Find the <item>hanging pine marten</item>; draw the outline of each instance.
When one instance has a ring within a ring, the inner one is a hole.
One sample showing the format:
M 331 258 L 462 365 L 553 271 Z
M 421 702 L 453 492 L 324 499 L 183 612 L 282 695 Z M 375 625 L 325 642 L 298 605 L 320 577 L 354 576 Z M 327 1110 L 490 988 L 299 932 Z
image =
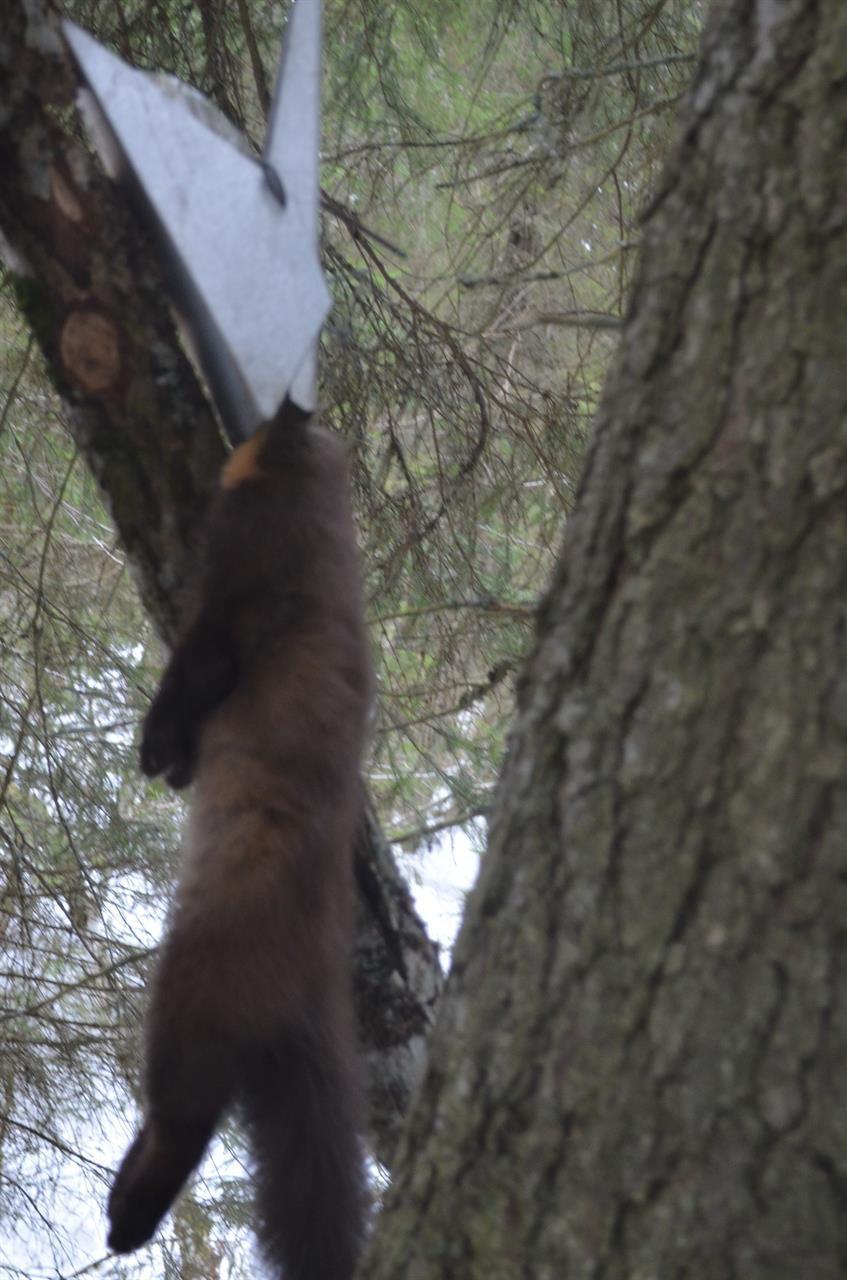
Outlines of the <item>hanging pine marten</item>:
M 366 1209 L 358 1070 L 352 1023 L 350 965 L 353 919 L 352 842 L 360 805 L 359 775 L 372 682 L 344 447 L 287 402 L 276 420 L 231 454 L 209 513 L 194 601 L 143 728 L 140 764 L 147 775 L 162 774 L 176 788 L 194 783 L 180 880 L 154 980 L 146 1034 L 143 1126 L 122 1163 L 109 1198 L 110 1248 L 130 1252 L 150 1239 L 232 1104 L 241 1107 L 255 1161 L 258 1235 L 273 1273 L 289 1280 L 348 1280 L 354 1270 Z

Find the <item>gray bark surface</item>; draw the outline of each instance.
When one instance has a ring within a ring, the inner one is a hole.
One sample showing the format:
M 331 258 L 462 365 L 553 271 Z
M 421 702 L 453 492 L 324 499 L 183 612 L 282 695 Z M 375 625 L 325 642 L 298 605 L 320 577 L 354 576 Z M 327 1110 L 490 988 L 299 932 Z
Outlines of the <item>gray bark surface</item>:
M 127 208 L 125 197 L 107 180 L 81 143 L 74 101 L 77 86 L 52 7 L 43 0 L 0 0 L 0 225 L 21 305 L 45 356 L 48 370 L 64 402 L 71 432 L 101 486 L 148 612 L 165 640 L 172 639 L 179 614 L 179 588 L 184 579 L 196 530 L 226 451 L 207 401 L 176 337 L 155 255 Z M 365 807 L 356 850 L 361 905 L 356 960 L 356 992 L 361 1036 L 367 1060 L 372 1132 L 377 1155 L 388 1163 L 423 1056 L 423 1044 L 442 985 L 439 962 L 369 806 Z
M 725 0 L 714 8 L 676 150 L 647 219 L 642 264 L 574 516 L 526 670 L 484 870 L 471 898 L 429 1050 L 428 1068 L 401 1147 L 393 1184 L 364 1274 L 370 1280 L 730 1280 L 842 1280 L 847 1273 L 847 251 L 847 7 L 842 0 Z

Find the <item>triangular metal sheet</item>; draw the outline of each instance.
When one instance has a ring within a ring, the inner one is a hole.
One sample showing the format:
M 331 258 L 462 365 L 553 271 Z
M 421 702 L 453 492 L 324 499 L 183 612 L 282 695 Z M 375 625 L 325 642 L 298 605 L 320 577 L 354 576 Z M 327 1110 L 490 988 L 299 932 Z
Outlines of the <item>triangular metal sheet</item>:
M 305 242 L 313 245 L 318 256 L 320 191 L 319 180 L 320 150 L 321 0 L 294 0 L 288 19 L 263 156 L 281 178 L 286 197 L 297 205 Z M 317 340 L 298 370 L 289 395 L 301 407 L 317 398 Z
M 151 212 L 166 251 L 177 305 L 185 320 L 224 420 L 233 435 L 242 438 L 275 414 L 287 394 L 306 411 L 315 408 L 316 351 L 319 332 L 331 303 L 318 255 L 318 173 L 320 37 L 320 0 L 295 0 L 264 156 L 281 178 L 286 204 L 279 203 L 261 165 L 198 112 L 197 94 L 183 85 L 131 68 L 72 23 L 64 22 L 65 34 L 135 186 Z

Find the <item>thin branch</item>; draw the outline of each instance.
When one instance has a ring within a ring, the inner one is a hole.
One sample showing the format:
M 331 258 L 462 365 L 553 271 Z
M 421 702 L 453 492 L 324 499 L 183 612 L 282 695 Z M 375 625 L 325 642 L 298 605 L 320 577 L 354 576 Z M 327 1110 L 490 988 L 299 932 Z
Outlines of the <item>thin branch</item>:
M 10 755 L 0 788 L 0 809 L 5 803 L 7 794 L 29 727 L 29 715 L 35 700 L 35 693 L 31 692 L 20 714 L 19 729 L 12 751 Z
M 354 240 L 358 241 L 364 238 L 377 244 L 399 257 L 404 259 L 407 255 L 402 249 L 363 223 L 357 214 L 326 193 L 322 191 L 321 196 L 322 208 L 343 223 L 349 230 Z
M 634 250 L 640 247 L 639 242 L 622 240 L 609 252 L 598 257 L 589 259 L 562 271 L 525 272 L 521 269 L 506 273 L 475 277 L 461 276 L 457 278 L 457 283 L 463 288 L 470 290 L 478 287 L 491 286 L 526 285 L 570 278 L 575 275 L 591 270 L 608 263 L 618 257 L 620 253 Z
M 267 118 L 270 109 L 271 101 L 267 80 L 250 18 L 246 0 L 237 0 L 239 16 L 249 55 L 255 88 L 263 115 Z
M 71 1273 L 62 1273 L 56 1276 L 56 1280 L 79 1280 L 80 1277 L 87 1275 L 98 1269 L 105 1264 L 115 1259 L 115 1255 L 110 1252 L 103 1256 L 88 1263 Z
M 622 129 L 630 128 L 632 124 L 638 120 L 662 111 L 677 104 L 684 94 L 680 93 L 667 98 L 661 99 L 632 114 L 625 119 L 617 121 L 599 131 L 568 144 L 563 153 L 569 155 L 579 150 L 584 150 L 604 140 Z M 534 153 L 529 155 L 515 158 L 468 176 L 449 180 L 436 184 L 436 190 L 464 187 L 491 177 L 497 177 L 512 170 L 534 166 L 540 166 L 546 163 L 546 157 L 540 154 Z
M 0 1015 L 0 1023 L 33 1016 L 40 1013 L 46 1008 L 73 992 L 90 986 L 99 979 L 110 975 L 126 966 L 140 961 L 155 953 L 156 947 L 148 947 L 125 955 L 94 972 L 88 973 L 76 981 L 62 985 L 59 990 L 30 1006 Z
M 457 826 L 463 826 L 474 819 L 487 815 L 490 807 L 486 805 L 477 805 L 459 814 L 455 814 L 433 823 L 411 828 L 395 833 L 389 834 L 388 839 L 394 844 L 412 843 L 419 844 L 424 842 L 439 833 Z
M 539 313 L 527 320 L 510 327 L 510 332 L 519 332 L 533 328 L 547 325 L 561 327 L 590 328 L 600 330 L 619 330 L 622 324 L 621 317 L 602 312 L 576 311 L 562 312 L 545 312 Z
M 0 435 L 5 429 L 9 414 L 16 397 L 19 385 L 27 369 L 35 339 L 34 333 L 30 333 L 20 366 L 8 390 L 0 417 Z
M 641 60 L 623 61 L 596 68 L 567 68 L 544 77 L 539 86 L 569 79 L 586 80 L 597 79 L 629 72 L 674 64 L 688 64 L 696 62 L 696 54 L 670 54 Z
M 532 601 L 511 603 L 501 601 L 491 596 L 487 596 L 477 599 L 445 601 L 435 604 L 416 607 L 378 615 L 369 619 L 370 625 L 380 625 L 387 622 L 464 609 L 481 611 L 486 613 L 525 617 L 533 614 L 536 606 Z
M 113 1172 L 111 1168 L 89 1158 L 75 1150 L 59 1138 L 35 1127 L 22 1122 L 8 1115 L 2 1114 L 0 1118 L 4 1123 L 55 1148 L 63 1154 L 101 1172 L 109 1174 Z

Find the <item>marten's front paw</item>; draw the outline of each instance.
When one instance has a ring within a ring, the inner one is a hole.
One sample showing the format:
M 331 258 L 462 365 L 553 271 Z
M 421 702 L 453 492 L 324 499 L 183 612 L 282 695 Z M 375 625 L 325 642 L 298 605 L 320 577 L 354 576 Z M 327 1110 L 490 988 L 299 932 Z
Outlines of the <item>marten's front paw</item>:
M 140 748 L 140 763 L 142 771 L 151 777 L 163 774 L 170 785 L 176 789 L 184 787 L 191 781 L 194 770 L 195 738 L 166 705 L 157 701 L 153 705 L 144 723 Z

